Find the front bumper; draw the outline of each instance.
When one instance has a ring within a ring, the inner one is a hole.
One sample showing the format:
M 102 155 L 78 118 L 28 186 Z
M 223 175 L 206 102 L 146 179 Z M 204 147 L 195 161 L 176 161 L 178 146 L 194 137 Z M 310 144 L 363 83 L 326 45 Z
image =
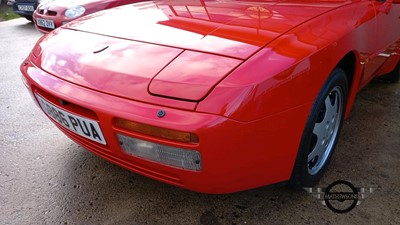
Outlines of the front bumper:
M 222 116 L 177 109 L 134 101 L 106 94 L 79 86 L 60 79 L 39 69 L 27 59 L 20 67 L 23 76 L 23 80 L 35 100 L 33 93 L 37 93 L 58 106 L 64 108 L 60 103 L 60 99 L 66 101 L 77 107 L 66 109 L 76 114 L 88 117 L 99 122 L 104 135 L 107 141 L 107 145 L 103 145 L 84 138 L 66 129 L 54 121 L 55 125 L 73 140 L 85 148 L 111 162 L 135 172 L 169 184 L 199 192 L 210 193 L 230 193 L 289 180 L 298 148 L 303 126 L 302 121 L 296 119 L 296 115 L 305 113 L 309 106 L 299 107 L 257 121 L 242 123 Z M 202 164 L 202 171 L 192 171 L 162 164 L 129 155 L 123 151 L 117 139 L 117 134 L 122 134 L 158 144 L 197 151 L 201 152 Z M 122 118 L 142 123 L 165 128 L 190 132 L 197 134 L 200 140 L 198 144 L 181 143 L 149 136 L 118 128 L 115 124 L 115 118 Z M 162 118 L 157 117 L 157 112 L 161 109 L 166 110 L 166 116 Z
M 41 9 L 43 10 L 37 9 L 33 15 L 33 16 L 36 28 L 38 30 L 43 33 L 48 33 L 57 28 L 73 20 L 74 19 L 66 18 L 64 15 L 64 11 L 66 10 L 60 10 L 60 12 L 56 11 L 49 11 Z M 53 21 L 55 28 L 53 29 L 40 26 L 37 25 L 37 18 L 52 21 Z
M 26 11 L 20 10 L 18 9 L 18 5 L 21 5 L 32 6 L 34 10 L 37 8 L 38 4 L 33 2 L 14 2 L 12 6 L 14 13 L 15 13 L 22 16 L 32 16 L 34 11 Z

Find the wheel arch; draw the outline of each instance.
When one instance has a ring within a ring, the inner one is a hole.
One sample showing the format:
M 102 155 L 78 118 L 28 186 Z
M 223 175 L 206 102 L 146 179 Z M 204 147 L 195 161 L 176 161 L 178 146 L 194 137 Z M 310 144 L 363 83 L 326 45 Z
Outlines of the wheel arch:
M 349 51 L 348 53 L 344 55 L 338 63 L 335 68 L 341 68 L 345 73 L 347 78 L 348 84 L 348 96 L 345 114 L 345 118 L 349 117 L 350 112 L 355 100 L 355 98 L 359 88 L 359 83 L 361 76 L 361 67 L 359 54 L 355 51 Z

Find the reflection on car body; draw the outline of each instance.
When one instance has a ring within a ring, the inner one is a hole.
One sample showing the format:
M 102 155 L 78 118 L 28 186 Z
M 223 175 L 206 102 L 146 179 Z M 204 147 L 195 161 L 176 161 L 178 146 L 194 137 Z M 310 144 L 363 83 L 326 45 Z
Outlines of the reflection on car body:
M 399 78 L 400 32 L 400 1 L 266 1 L 260 2 L 238 1 L 170 1 L 166 0 L 129 5 L 90 15 L 67 24 L 40 39 L 21 67 L 24 81 L 32 96 L 39 95 L 46 101 L 63 110 L 98 123 L 107 144 L 103 145 L 71 131 L 50 116 L 57 127 L 73 140 L 103 158 L 137 173 L 174 185 L 196 191 L 210 193 L 228 193 L 280 182 L 288 182 L 294 187 L 313 186 L 323 176 L 340 134 L 343 119 L 349 115 L 357 92 L 374 78 L 379 77 L 395 83 Z M 126 26 L 116 26 L 122 21 L 135 21 Z
M 139 2 L 145 0 L 88 0 L 58 1 L 50 0 L 48 1 L 44 1 L 38 6 L 37 10 L 33 13 L 34 20 L 37 30 L 38 30 L 44 33 L 47 33 L 71 21 L 80 17 L 94 13 L 99 11 L 123 5 Z

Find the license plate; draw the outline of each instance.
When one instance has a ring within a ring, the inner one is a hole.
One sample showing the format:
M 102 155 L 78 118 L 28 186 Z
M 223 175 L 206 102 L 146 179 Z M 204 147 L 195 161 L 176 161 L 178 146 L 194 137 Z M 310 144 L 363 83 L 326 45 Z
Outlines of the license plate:
M 71 131 L 81 136 L 96 142 L 106 145 L 106 142 L 99 125 L 96 121 L 76 115 L 68 112 L 50 103 L 38 94 L 36 92 L 35 95 L 38 100 L 39 104 L 45 113 L 53 119 L 59 124 Z
M 55 26 L 53 21 L 51 20 L 49 20 L 37 18 L 36 21 L 37 26 L 45 27 L 46 28 L 55 29 Z
M 17 5 L 18 9 L 18 10 L 23 11 L 32 11 L 33 13 L 34 9 L 34 6 L 30 5 Z

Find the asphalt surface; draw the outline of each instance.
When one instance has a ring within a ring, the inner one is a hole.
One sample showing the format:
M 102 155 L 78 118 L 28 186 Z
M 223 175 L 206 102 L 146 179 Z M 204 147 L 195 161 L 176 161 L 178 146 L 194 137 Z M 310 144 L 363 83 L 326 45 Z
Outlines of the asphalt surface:
M 41 34 L 35 30 L 33 24 L 23 19 L 0 22 L 0 224 L 400 224 L 400 84 L 372 83 L 359 93 L 350 117 L 345 123 L 338 146 L 328 170 L 318 187 L 326 187 L 334 181 L 341 179 L 349 181 L 357 187 L 374 187 L 375 191 L 358 206 L 348 213 L 342 214 L 334 213 L 305 191 L 294 191 L 286 187 L 267 187 L 226 195 L 205 195 L 174 187 L 136 174 L 114 165 L 92 154 L 67 138 L 51 123 L 33 102 L 20 78 L 19 66 Z

